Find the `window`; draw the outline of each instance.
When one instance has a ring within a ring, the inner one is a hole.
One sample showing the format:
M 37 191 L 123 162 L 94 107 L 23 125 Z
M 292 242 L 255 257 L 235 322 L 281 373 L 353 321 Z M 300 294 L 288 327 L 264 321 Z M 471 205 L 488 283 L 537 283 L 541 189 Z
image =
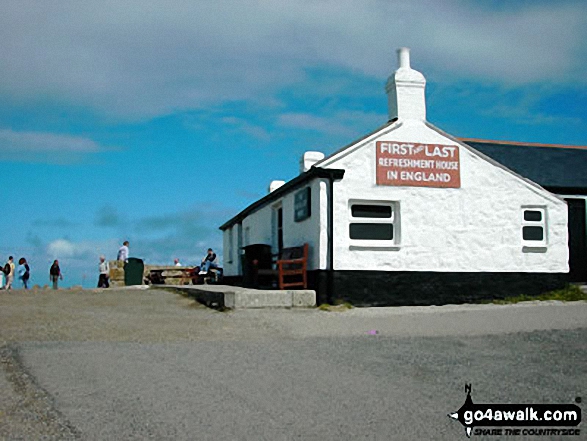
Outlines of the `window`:
M 351 223 L 349 231 L 351 239 L 378 240 L 393 240 L 393 224 L 382 224 L 360 223 Z
M 533 247 L 542 247 L 546 246 L 546 209 L 543 207 L 523 207 L 522 232 L 522 239 L 524 246 Z
M 397 241 L 396 223 L 398 218 L 397 213 L 397 204 L 392 202 L 374 201 L 350 201 L 349 226 L 349 236 L 352 245 L 379 246 L 385 246 L 394 245 Z

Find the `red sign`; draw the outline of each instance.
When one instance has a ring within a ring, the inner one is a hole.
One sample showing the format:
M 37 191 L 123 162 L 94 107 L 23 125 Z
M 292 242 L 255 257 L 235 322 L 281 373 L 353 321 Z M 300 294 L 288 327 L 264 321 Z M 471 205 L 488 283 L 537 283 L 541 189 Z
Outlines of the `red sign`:
M 376 185 L 406 186 L 452 188 L 460 188 L 460 175 L 459 146 L 428 144 L 408 143 L 389 141 L 377 141 L 376 146 Z

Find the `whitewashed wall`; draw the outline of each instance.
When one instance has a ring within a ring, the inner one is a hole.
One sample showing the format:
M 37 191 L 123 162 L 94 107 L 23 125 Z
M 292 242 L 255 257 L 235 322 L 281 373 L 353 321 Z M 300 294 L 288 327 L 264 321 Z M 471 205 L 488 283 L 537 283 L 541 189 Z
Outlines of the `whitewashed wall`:
M 283 211 L 284 247 L 302 246 L 305 242 L 309 244 L 309 256 L 308 269 L 315 269 L 323 268 L 325 264 L 326 254 L 321 256 L 320 249 L 327 249 L 327 233 L 326 222 L 327 210 L 326 199 L 327 185 L 325 179 L 316 179 L 298 188 L 247 216 L 242 222 L 243 239 L 242 246 L 253 244 L 268 244 L 272 246 L 273 253 L 277 253 L 277 246 L 275 242 L 273 230 L 276 226 L 272 217 L 274 209 L 281 204 Z M 294 222 L 294 194 L 307 186 L 311 186 L 311 217 L 300 222 Z M 232 255 L 237 257 L 239 250 L 234 249 L 238 241 L 236 234 L 236 226 L 224 231 L 224 255 L 229 257 L 230 253 L 229 241 L 232 233 L 233 251 Z M 235 258 L 230 264 L 225 256 L 224 270 L 226 275 L 230 276 L 243 274 Z
M 346 169 L 343 181 L 335 182 L 334 223 L 334 270 L 442 271 L 449 272 L 568 272 L 567 225 L 567 206 L 561 199 L 475 153 L 469 148 L 416 120 L 405 120 L 400 124 L 392 125 L 316 165 L 321 167 Z M 376 141 L 392 141 L 433 144 L 458 145 L 460 154 L 461 189 L 380 186 L 376 185 L 375 145 Z M 284 220 L 284 246 L 298 246 L 306 242 L 310 244 L 309 269 L 328 269 L 327 179 L 315 179 L 310 183 L 312 190 L 312 217 L 300 223 L 293 222 L 294 195 L 301 187 L 248 216 L 242 223 L 243 234 L 248 228 L 248 240 L 243 239 L 242 246 L 257 243 L 271 244 L 274 248 L 272 212 L 275 205 L 282 204 Z M 349 200 L 397 202 L 400 217 L 395 234 L 400 236 L 396 246 L 384 248 L 370 247 L 356 247 L 349 238 Z M 547 245 L 544 249 L 526 250 L 521 242 L 523 206 L 545 207 L 547 215 L 546 226 Z M 233 250 L 233 263 L 225 262 L 225 275 L 241 275 L 236 257 L 240 251 Z M 224 232 L 224 255 L 229 256 L 229 235 L 233 234 L 232 247 L 237 245 L 236 226 Z
M 236 244 L 236 240 L 235 233 L 237 229 L 236 225 L 223 231 L 223 270 L 225 275 L 235 275 L 237 270 L 237 263 L 233 244 Z M 230 254 L 232 245 L 232 255 Z M 232 237 L 232 243 L 231 240 L 231 235 Z
M 443 271 L 448 272 L 568 272 L 567 226 L 567 208 L 565 202 L 555 196 L 473 153 L 464 146 L 460 146 L 461 189 L 380 186 L 376 185 L 375 141 L 394 141 L 431 144 L 460 145 L 418 120 L 406 120 L 401 124 L 392 125 L 340 153 L 316 165 L 321 167 L 346 169 L 343 181 L 335 183 L 334 231 L 335 241 L 335 270 Z M 394 249 L 361 248 L 352 247 L 349 237 L 349 199 L 399 201 L 401 220 L 401 239 Z M 547 245 L 545 249 L 524 252 L 522 244 L 522 209 L 525 205 L 545 207 L 547 212 Z M 325 257 L 328 250 L 322 249 L 321 254 Z

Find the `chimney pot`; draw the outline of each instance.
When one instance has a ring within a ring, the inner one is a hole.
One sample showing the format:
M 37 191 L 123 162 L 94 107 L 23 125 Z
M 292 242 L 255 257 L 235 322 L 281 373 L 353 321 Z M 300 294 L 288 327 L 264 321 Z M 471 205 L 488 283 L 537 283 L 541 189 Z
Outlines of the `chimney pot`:
M 286 182 L 282 180 L 272 180 L 269 186 L 269 193 L 271 193 L 279 188 L 285 184 Z
M 300 160 L 300 173 L 303 173 L 307 171 L 316 163 L 322 160 L 325 156 L 323 153 L 315 151 L 306 151 L 302 156 Z
M 399 68 L 389 77 L 385 87 L 388 97 L 389 120 L 398 119 L 418 120 L 422 121 L 426 121 L 425 88 L 426 80 L 421 73 L 411 68 L 410 63 L 409 48 L 402 47 L 397 50 L 399 64 Z
M 402 47 L 397 50 L 398 58 L 399 68 L 410 68 L 410 49 L 406 47 Z

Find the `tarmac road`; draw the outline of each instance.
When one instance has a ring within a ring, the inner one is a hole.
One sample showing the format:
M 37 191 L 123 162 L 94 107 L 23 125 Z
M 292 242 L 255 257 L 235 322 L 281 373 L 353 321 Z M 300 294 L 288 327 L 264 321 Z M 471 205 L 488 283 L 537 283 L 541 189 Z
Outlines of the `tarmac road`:
M 466 439 L 462 425 L 446 416 L 465 402 L 464 383 L 471 383 L 473 401 L 481 403 L 574 403 L 576 397 L 584 397 L 587 380 L 587 302 L 534 304 L 358 309 L 342 312 L 324 312 L 316 310 L 271 310 L 222 313 L 196 306 L 191 300 L 170 292 L 111 290 L 107 292 L 67 291 L 44 293 L 0 293 L 0 439 L 164 439 L 243 440 Z M 486 437 L 490 439 L 561 439 L 554 437 Z

